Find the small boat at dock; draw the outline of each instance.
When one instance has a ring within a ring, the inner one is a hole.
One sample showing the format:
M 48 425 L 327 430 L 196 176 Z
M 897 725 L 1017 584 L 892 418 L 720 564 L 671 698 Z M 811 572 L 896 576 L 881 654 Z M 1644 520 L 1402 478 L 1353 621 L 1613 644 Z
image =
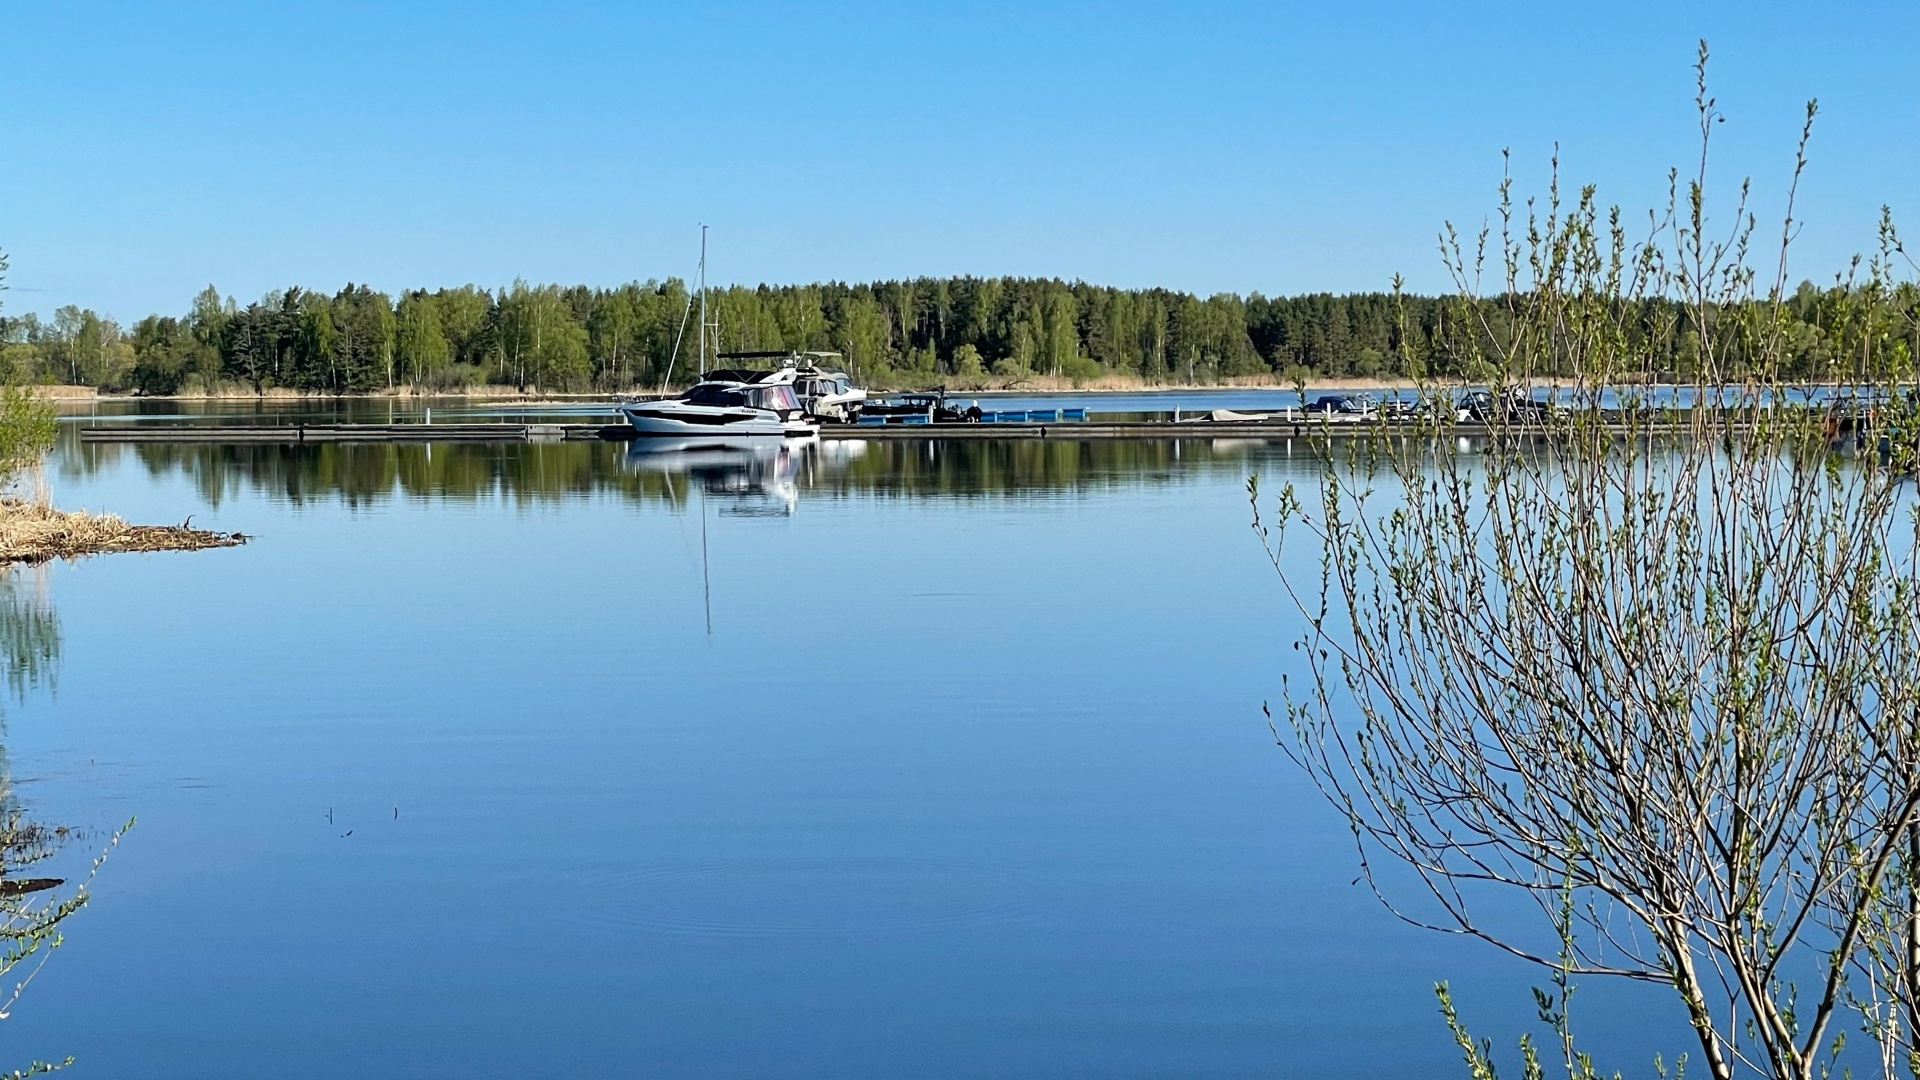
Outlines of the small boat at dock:
M 755 373 L 759 381 L 780 381 L 791 385 L 804 412 L 825 422 L 851 422 L 867 400 L 868 392 L 864 389 L 853 385 L 851 376 L 843 370 L 828 366 L 829 362 L 840 358 L 840 353 L 821 351 L 750 351 L 717 354 L 720 360 L 759 359 L 779 359 L 781 365 L 771 373 Z
M 1183 416 L 1177 416 L 1174 422 L 1181 424 L 1197 424 L 1220 423 L 1241 425 L 1259 423 L 1293 423 L 1300 419 L 1298 411 L 1290 409 L 1277 412 L 1246 412 L 1221 408 Z
M 984 413 L 974 401 L 950 401 L 944 390 L 897 394 L 885 399 L 865 402 L 859 410 L 857 422 L 861 424 L 944 423 L 967 423 L 980 421 Z

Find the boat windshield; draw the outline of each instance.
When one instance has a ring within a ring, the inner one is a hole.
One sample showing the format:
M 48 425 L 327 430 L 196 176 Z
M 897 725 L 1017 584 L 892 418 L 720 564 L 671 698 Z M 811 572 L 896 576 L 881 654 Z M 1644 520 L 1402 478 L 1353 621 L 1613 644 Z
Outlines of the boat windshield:
M 760 408 L 774 410 L 793 410 L 800 407 L 791 387 L 784 385 L 755 387 L 751 392 L 751 405 Z
M 712 406 L 740 406 L 748 404 L 747 395 L 739 389 L 716 384 L 703 384 L 692 388 L 683 399 L 690 404 Z

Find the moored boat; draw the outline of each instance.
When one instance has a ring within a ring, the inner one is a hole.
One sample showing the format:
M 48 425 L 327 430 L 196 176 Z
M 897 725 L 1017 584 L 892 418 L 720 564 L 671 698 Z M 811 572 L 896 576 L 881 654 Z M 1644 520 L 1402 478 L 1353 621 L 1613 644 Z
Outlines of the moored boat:
M 645 436 L 693 437 L 698 436 L 739 437 L 802 437 L 817 434 L 818 422 L 806 415 L 790 385 L 783 383 L 764 384 L 728 378 L 703 381 L 676 398 L 623 404 L 618 409 L 638 434 Z
M 975 401 L 951 401 L 944 390 L 898 394 L 886 399 L 865 402 L 858 410 L 859 423 L 953 423 L 978 422 L 984 414 Z
M 698 298 L 700 307 L 697 361 L 701 381 L 677 397 L 619 403 L 616 408 L 639 436 L 704 439 L 785 438 L 817 435 L 819 421 L 810 415 L 794 391 L 795 367 L 788 366 L 776 371 L 734 370 L 707 370 L 709 329 L 706 293 L 706 227 L 702 225 L 702 235 Z M 765 354 L 728 354 L 737 356 Z
M 803 411 L 826 422 L 851 422 L 867 400 L 867 391 L 854 385 L 849 373 L 827 365 L 842 354 L 826 351 L 751 351 L 719 354 L 718 359 L 778 359 L 781 365 L 771 372 L 753 372 L 749 382 L 782 382 L 791 385 Z

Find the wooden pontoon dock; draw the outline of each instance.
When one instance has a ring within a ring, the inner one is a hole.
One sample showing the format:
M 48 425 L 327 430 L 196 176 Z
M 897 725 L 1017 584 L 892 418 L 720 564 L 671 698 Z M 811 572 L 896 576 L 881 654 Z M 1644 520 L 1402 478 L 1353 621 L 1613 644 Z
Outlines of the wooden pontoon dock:
M 423 423 L 216 426 L 169 423 L 91 424 L 80 428 L 81 441 L 95 443 L 318 444 L 347 443 L 629 441 L 641 437 L 625 424 Z M 819 438 L 831 440 L 999 439 L 1048 439 L 1071 440 L 1116 439 L 1167 440 L 1231 438 L 1290 438 L 1320 435 L 1353 436 L 1416 432 L 1416 426 L 1369 423 L 1328 424 L 1311 419 L 1252 423 L 1141 421 L 1120 422 L 1074 421 L 1051 423 L 947 423 L 824 425 Z M 1643 421 L 1617 427 L 1621 433 L 1685 432 L 1684 420 Z M 1447 429 L 1464 438 L 1487 433 L 1486 425 L 1464 421 Z

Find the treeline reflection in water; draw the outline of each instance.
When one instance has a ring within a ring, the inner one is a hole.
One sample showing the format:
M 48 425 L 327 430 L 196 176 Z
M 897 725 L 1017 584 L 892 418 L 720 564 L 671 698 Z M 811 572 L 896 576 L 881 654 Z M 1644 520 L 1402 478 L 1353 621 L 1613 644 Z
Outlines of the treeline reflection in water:
M 50 566 L 34 567 L 0 567 L 0 670 L 13 701 L 22 702 L 34 691 L 56 686 L 61 647 L 61 629 L 58 615 L 51 603 L 48 578 Z
M 694 492 L 735 503 L 743 513 L 790 513 L 804 498 L 893 497 L 986 497 L 1043 498 L 1127 486 L 1169 484 L 1211 473 L 1271 470 L 1291 459 L 1303 470 L 1312 468 L 1312 452 L 1303 440 L 1038 440 L 860 440 L 702 448 L 658 442 L 517 444 L 84 444 L 65 439 L 53 467 L 57 476 L 79 478 L 136 464 L 151 476 L 184 475 L 211 506 L 243 491 L 289 501 L 337 500 L 366 506 L 395 498 L 504 499 L 533 503 L 607 494 L 671 506 L 684 506 Z
M 0 993 L 0 1019 L 8 1018 L 33 978 L 61 940 L 63 922 L 85 905 L 88 884 L 123 828 L 106 839 L 89 829 L 42 823 L 21 800 L 7 745 L 0 741 L 0 978 L 13 985 Z M 7 689 L 5 708 L 22 705 L 41 691 L 53 692 L 61 660 L 62 627 L 49 592 L 51 566 L 0 566 L 0 673 Z M 39 1070 L 13 1071 L 29 1065 L 17 1047 L 0 1053 L 0 1067 L 11 1077 Z M 5 733 L 4 712 L 0 712 L 0 734 Z

